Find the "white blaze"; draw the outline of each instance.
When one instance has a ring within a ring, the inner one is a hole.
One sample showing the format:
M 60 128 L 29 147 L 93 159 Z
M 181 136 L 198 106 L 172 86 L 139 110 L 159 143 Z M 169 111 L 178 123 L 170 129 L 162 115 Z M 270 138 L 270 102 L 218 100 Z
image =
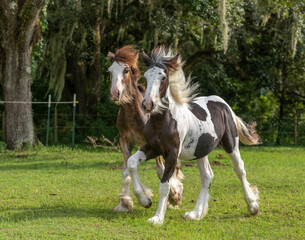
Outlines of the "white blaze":
M 116 90 L 115 89 L 119 90 L 120 94 L 123 92 L 124 88 L 124 86 L 122 82 L 123 78 L 124 70 L 126 66 L 129 67 L 126 64 L 122 63 L 119 62 L 119 63 L 115 61 L 110 67 L 109 70 L 112 76 L 111 92 L 112 91 Z

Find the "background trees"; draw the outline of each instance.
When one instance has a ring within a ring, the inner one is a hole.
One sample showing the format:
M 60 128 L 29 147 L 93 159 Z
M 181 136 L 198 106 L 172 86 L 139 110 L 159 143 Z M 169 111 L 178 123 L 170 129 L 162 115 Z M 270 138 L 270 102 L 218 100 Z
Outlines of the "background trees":
M 3 99 L 6 101 L 14 101 L 31 102 L 30 82 L 31 78 L 31 61 L 32 49 L 35 44 L 39 42 L 40 38 L 40 30 L 39 15 L 42 7 L 45 1 L 41 0 L 23 1 L 10 1 L 0 0 L 0 29 L 1 33 L 0 38 L 1 45 L 0 46 L 0 73 L 0 81 L 3 88 Z M 19 104 L 5 103 L 4 108 L 5 116 L 3 121 L 4 125 L 5 137 L 7 148 L 11 149 L 20 148 L 25 145 L 31 145 L 36 141 L 34 130 L 31 104 L 27 103 Z
M 78 142 L 82 142 L 86 135 L 98 135 L 103 134 L 110 138 L 117 135 L 114 124 L 118 107 L 109 101 L 108 90 L 109 84 L 107 52 L 128 44 L 133 44 L 139 49 L 144 48 L 148 53 L 155 45 L 164 44 L 181 52 L 185 62 L 184 71 L 193 76 L 195 81 L 199 81 L 201 86 L 200 90 L 202 95 L 218 94 L 228 101 L 237 114 L 249 121 L 257 121 L 259 129 L 265 143 L 293 144 L 294 138 L 294 119 L 296 119 L 300 145 L 305 144 L 304 121 L 304 17 L 305 4 L 301 1 L 288 0 L 266 1 L 246 1 L 174 0 L 170 1 L 152 0 L 76 0 L 64 1 L 47 1 L 40 17 L 40 25 L 42 29 L 42 40 L 35 46 L 32 61 L 32 91 L 34 100 L 42 100 L 48 91 L 58 99 L 72 99 L 72 94 L 76 92 L 80 102 L 79 107 L 78 126 L 88 126 L 77 130 Z M 34 107 L 34 121 L 39 136 L 39 128 L 46 124 L 39 114 L 44 113 L 44 108 L 40 106 Z M 69 126 L 68 116 L 64 115 L 69 107 L 59 109 L 59 125 L 65 127 L 59 131 L 66 135 L 64 128 Z M 7 61 L 3 57 L 3 44 L 0 48 L 0 67 Z

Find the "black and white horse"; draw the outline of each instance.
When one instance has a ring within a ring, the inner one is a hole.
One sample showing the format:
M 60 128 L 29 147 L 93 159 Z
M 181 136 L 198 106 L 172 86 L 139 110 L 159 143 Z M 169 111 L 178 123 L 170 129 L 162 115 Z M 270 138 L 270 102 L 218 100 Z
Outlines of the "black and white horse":
M 146 195 L 137 171 L 138 164 L 161 155 L 165 158 L 165 170 L 159 187 L 160 195 L 159 204 L 155 215 L 148 221 L 157 224 L 163 224 L 170 188 L 175 185 L 175 168 L 178 158 L 182 160 L 196 160 L 201 175 L 201 190 L 195 207 L 192 211 L 185 213 L 184 218 L 192 220 L 200 220 L 206 215 L 208 210 L 209 188 L 213 177 L 213 173 L 208 160 L 208 155 L 219 143 L 233 160 L 234 169 L 242 184 L 245 199 L 250 213 L 254 215 L 259 212 L 258 197 L 258 191 L 256 187 L 251 187 L 246 178 L 246 174 L 239 150 L 239 140 L 247 145 L 259 144 L 259 137 L 255 132 L 255 124 L 249 126 L 236 116 L 227 103 L 221 98 L 217 96 L 201 97 L 194 98 L 197 85 L 192 85 L 190 79 L 186 79 L 182 70 L 182 63 L 178 53 L 175 57 L 171 51 L 159 46 L 153 50 L 150 57 L 143 52 L 143 60 L 149 68 L 144 75 L 147 81 L 147 88 L 142 105 L 143 109 L 152 115 L 144 129 L 144 136 L 147 143 L 128 159 L 128 169 L 132 179 L 133 191 L 142 206 L 150 208 L 151 202 L 150 197 Z

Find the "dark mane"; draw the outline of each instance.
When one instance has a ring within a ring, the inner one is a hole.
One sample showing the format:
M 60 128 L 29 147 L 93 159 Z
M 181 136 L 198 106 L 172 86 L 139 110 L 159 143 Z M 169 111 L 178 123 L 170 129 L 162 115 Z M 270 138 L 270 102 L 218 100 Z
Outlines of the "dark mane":
M 182 68 L 183 64 L 180 59 L 179 55 L 176 55 L 176 59 L 173 57 L 175 56 L 172 51 L 171 49 L 167 49 L 163 46 L 159 46 L 155 48 L 154 48 L 151 53 L 151 57 L 154 63 L 153 65 L 156 66 L 163 68 L 169 71 L 176 71 Z M 179 61 L 175 61 L 178 59 L 179 59 Z
M 153 49 L 151 54 L 151 58 L 153 62 L 152 66 L 156 66 L 165 69 L 169 72 L 169 85 L 172 95 L 176 102 L 181 104 L 186 103 L 186 104 L 196 97 L 197 93 L 196 93 L 199 86 L 197 83 L 193 84 L 190 76 L 186 79 L 182 69 L 183 63 L 179 54 L 175 55 L 171 49 L 160 46 Z

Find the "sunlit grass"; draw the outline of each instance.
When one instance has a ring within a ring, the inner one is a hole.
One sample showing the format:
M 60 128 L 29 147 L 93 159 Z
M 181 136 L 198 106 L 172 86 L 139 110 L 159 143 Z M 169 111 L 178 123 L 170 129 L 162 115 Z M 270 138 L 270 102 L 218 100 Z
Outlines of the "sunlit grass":
M 153 206 L 149 209 L 142 208 L 133 196 L 135 208 L 133 213 L 120 214 L 109 211 L 118 203 L 122 180 L 120 168 L 122 164 L 122 157 L 120 153 L 116 153 L 84 148 L 72 151 L 65 147 L 45 147 L 26 152 L 14 152 L 0 153 L 0 239 L 162 239 L 303 239 L 305 235 L 304 227 L 305 191 L 305 150 L 300 148 L 274 147 L 264 147 L 242 148 L 241 153 L 245 163 L 248 181 L 258 186 L 260 193 L 260 216 L 253 217 L 248 214 L 240 182 L 233 170 L 232 163 L 221 149 L 216 149 L 210 156 L 210 163 L 216 160 L 227 165 L 212 166 L 215 175 L 210 190 L 209 213 L 202 221 L 185 221 L 182 217 L 185 212 L 193 209 L 199 194 L 200 184 L 199 172 L 196 165 L 181 168 L 185 176 L 183 202 L 179 210 L 168 209 L 163 226 L 158 227 L 148 224 L 146 220 L 153 216 L 157 206 L 159 182 L 155 170 L 155 164 L 153 160 L 140 164 L 139 173 L 144 184 L 154 191 Z M 224 158 L 218 159 L 215 154 L 223 154 Z

